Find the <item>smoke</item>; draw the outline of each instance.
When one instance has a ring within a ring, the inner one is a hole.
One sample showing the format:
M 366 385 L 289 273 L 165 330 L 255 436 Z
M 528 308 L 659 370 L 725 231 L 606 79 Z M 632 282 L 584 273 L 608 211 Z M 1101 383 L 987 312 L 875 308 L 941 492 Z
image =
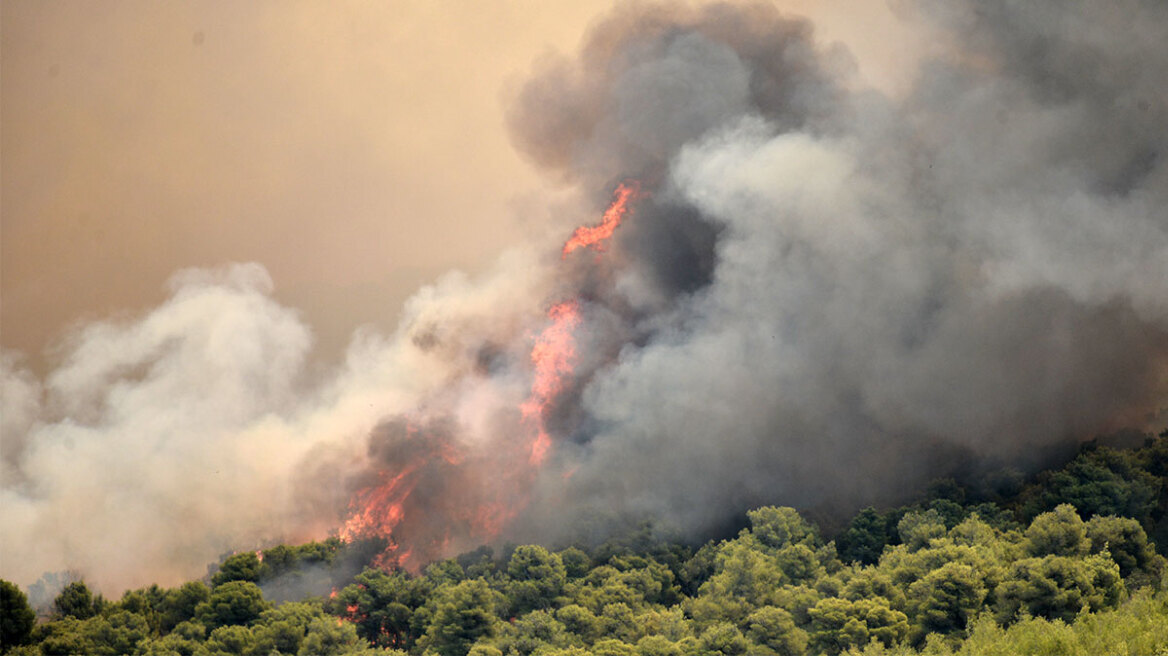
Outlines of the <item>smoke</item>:
M 59 364 L 42 385 L 11 352 L 4 355 L 4 463 L 0 518 L 4 526 L 3 576 L 27 586 L 46 573 L 72 571 L 108 594 L 156 582 L 170 585 L 200 575 L 224 553 L 335 535 L 348 508 L 349 498 L 378 451 L 367 451 L 367 439 L 387 416 L 417 410 L 418 400 L 429 395 L 465 398 L 458 415 L 463 426 L 476 427 L 491 394 L 472 391 L 468 351 L 523 327 L 521 314 L 511 313 L 493 325 L 471 319 L 513 295 L 538 298 L 530 280 L 542 280 L 538 266 L 515 254 L 501 259 L 498 270 L 473 284 L 455 272 L 419 292 L 405 310 L 402 331 L 389 337 L 358 331 L 339 370 L 321 373 L 306 366 L 312 335 L 296 313 L 271 299 L 272 282 L 263 267 L 253 264 L 178 272 L 170 282 L 171 298 L 148 314 L 80 325 L 58 345 Z M 463 391 L 449 389 L 452 381 L 462 381 Z M 530 278 L 513 274 L 515 269 L 535 274 Z
M 345 531 L 359 536 L 390 518 L 396 558 L 447 556 L 493 538 L 550 541 L 601 535 L 623 522 L 645 519 L 700 537 L 751 505 L 782 503 L 833 514 L 898 498 L 934 476 L 977 473 L 996 466 L 1035 467 L 1053 450 L 1122 426 L 1146 427 L 1168 404 L 1168 179 L 1166 153 L 1168 8 L 1155 1 L 1107 4 L 982 2 L 904 5 L 905 18 L 945 36 L 906 94 L 892 96 L 857 85 L 853 58 L 841 47 L 818 43 L 812 25 L 763 5 L 623 5 L 598 24 L 576 58 L 549 58 L 515 94 L 509 121 L 516 146 L 554 178 L 579 188 L 586 201 L 550 233 L 536 235 L 479 279 L 452 273 L 413 296 L 394 335 L 358 332 L 340 369 L 327 373 L 306 368 L 311 334 L 294 312 L 270 300 L 271 280 L 254 264 L 177 275 L 169 301 L 144 317 L 85 324 L 63 341 L 57 369 L 42 382 L 4 355 L 3 575 L 26 584 L 46 570 L 76 569 L 104 589 L 191 577 L 224 551 Z M 577 303 L 572 373 L 541 419 L 555 440 L 543 464 L 528 459 L 532 428 L 520 410 L 532 387 L 531 351 L 553 303 Z M 561 259 L 558 244 L 578 223 L 594 223 L 617 182 L 633 178 L 645 192 L 605 252 L 581 251 Z
M 627 297 L 668 297 L 650 332 L 586 382 L 581 403 L 595 430 L 574 454 L 569 484 L 547 479 L 531 528 L 537 536 L 569 505 L 592 524 L 647 517 L 697 533 L 713 530 L 731 513 L 754 504 L 780 501 L 829 513 L 896 498 L 938 475 L 975 473 L 993 466 L 1035 467 L 1057 447 L 1124 425 L 1143 426 L 1168 403 L 1168 174 L 1164 159 L 1168 92 L 1158 71 L 1167 63 L 1168 12 L 1162 3 L 1043 5 L 997 2 L 923 7 L 951 45 L 922 66 L 913 89 L 900 98 L 851 89 L 847 54 L 815 43 L 810 25 L 766 7 L 718 5 L 679 11 L 668 5 L 627 8 L 598 26 L 576 61 L 560 61 L 537 75 L 519 95 L 511 124 L 520 148 L 561 175 L 589 187 L 613 171 L 659 181 L 643 223 L 620 236 L 622 252 L 639 263 L 616 288 Z M 645 232 L 671 235 L 655 242 Z

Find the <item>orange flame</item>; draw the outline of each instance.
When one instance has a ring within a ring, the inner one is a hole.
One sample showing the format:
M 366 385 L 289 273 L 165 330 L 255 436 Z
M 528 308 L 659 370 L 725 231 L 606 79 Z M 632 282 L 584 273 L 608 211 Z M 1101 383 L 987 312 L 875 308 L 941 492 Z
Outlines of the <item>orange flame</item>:
M 406 480 L 418 465 L 412 463 L 384 484 L 366 488 L 358 492 L 350 504 L 357 511 L 344 523 L 339 536 L 347 542 L 363 535 L 371 534 L 389 535 L 404 516 L 403 504 L 413 488 L 413 484 Z
M 580 248 L 590 247 L 602 252 L 605 248 L 605 243 L 612 235 L 630 209 L 629 204 L 641 195 L 639 184 L 635 181 L 625 181 L 618 186 L 614 193 L 614 199 L 604 213 L 602 221 L 598 226 L 579 226 L 565 244 L 562 250 L 562 258 L 566 258 L 569 253 Z
M 577 363 L 576 331 L 582 321 L 578 299 L 559 302 L 547 310 L 547 324 L 535 338 L 530 353 L 532 380 L 529 396 L 519 407 L 523 422 L 533 433 L 529 441 L 521 439 L 474 446 L 443 438 L 430 426 L 403 419 L 405 432 L 388 444 L 391 456 L 377 470 L 368 473 L 373 481 L 350 496 L 349 514 L 338 533 L 345 542 L 370 537 L 386 538 L 388 545 L 372 564 L 384 568 L 417 569 L 436 557 L 448 557 L 453 549 L 492 539 L 501 533 L 524 506 L 535 469 L 544 463 L 553 445 L 550 416 L 554 403 L 567 389 Z M 563 246 L 562 257 L 582 247 L 601 251 L 631 209 L 632 202 L 643 196 L 638 182 L 629 180 L 618 186 L 599 226 L 580 226 Z M 347 620 L 355 621 L 355 609 L 349 607 Z M 566 479 L 575 471 L 564 473 Z M 417 498 L 410 498 L 417 488 Z
M 569 301 L 554 305 L 547 313 L 552 322 L 537 338 L 531 353 L 531 360 L 535 369 L 531 393 L 528 398 L 520 407 L 524 419 L 536 425 L 537 434 L 531 446 L 530 463 L 537 466 L 543 462 L 551 445 L 551 439 L 546 426 L 546 414 L 552 402 L 565 389 L 567 377 L 572 373 L 575 362 L 575 341 L 573 332 L 580 322 L 578 302 Z

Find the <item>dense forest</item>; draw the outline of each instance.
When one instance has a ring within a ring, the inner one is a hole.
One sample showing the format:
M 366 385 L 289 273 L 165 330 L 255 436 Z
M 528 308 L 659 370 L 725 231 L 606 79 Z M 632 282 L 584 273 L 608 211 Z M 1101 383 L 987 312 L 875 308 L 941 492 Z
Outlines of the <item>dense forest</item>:
M 693 546 L 662 539 L 649 526 L 603 544 L 551 549 L 533 545 L 480 550 L 430 565 L 420 574 L 351 566 L 369 560 L 369 546 L 335 540 L 234 554 L 212 569 L 207 578 L 167 590 L 157 586 L 128 591 L 116 602 L 92 593 L 82 580 L 69 583 L 38 616 L 19 587 L 2 581 L 2 652 L 14 655 L 102 654 L 181 655 L 358 654 L 576 656 L 798 655 L 1168 654 L 1168 483 L 1167 431 L 1132 450 L 1087 443 L 1070 463 L 1029 478 L 1000 476 L 996 485 L 960 485 L 952 480 L 936 481 L 918 503 L 891 509 L 864 509 L 830 537 L 792 508 L 766 507 L 747 512 L 746 526 L 733 538 Z M 304 597 L 301 591 L 322 588 L 332 594 Z

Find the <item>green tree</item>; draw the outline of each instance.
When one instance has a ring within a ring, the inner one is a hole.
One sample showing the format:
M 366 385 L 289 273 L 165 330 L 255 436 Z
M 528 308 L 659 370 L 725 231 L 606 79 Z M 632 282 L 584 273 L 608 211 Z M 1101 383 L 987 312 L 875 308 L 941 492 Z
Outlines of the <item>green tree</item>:
M 247 626 L 233 625 L 224 625 L 213 630 L 206 641 L 205 646 L 206 651 L 212 656 L 243 656 L 251 654 L 255 647 L 256 641 L 253 632 Z
M 1142 523 L 1149 521 L 1163 487 L 1164 481 L 1143 468 L 1140 455 L 1130 451 L 1122 451 L 1104 447 L 1088 449 L 1063 469 L 1039 477 L 1038 481 L 1023 492 L 1023 511 L 1030 518 L 1064 503 L 1074 506 L 1083 516 L 1111 515 L 1135 518 Z
M 211 593 L 208 601 L 199 604 L 196 609 L 196 616 L 201 623 L 212 631 L 220 626 L 248 625 L 257 620 L 264 611 L 270 609 L 270 604 L 264 599 L 260 588 L 253 583 L 244 581 L 230 581 L 217 586 Z
M 350 623 L 337 621 L 326 618 L 317 618 L 309 626 L 298 653 L 302 656 L 339 656 L 352 653 L 358 653 L 369 645 L 359 637 L 355 626 Z
M 433 589 L 426 578 L 413 578 L 402 572 L 387 573 L 370 567 L 354 578 L 354 583 L 345 587 L 328 603 L 331 611 L 353 623 L 362 638 L 378 646 L 410 649 L 425 630 L 425 625 L 415 627 L 415 617 L 421 620 L 419 610 L 427 601 Z
M 556 597 L 562 594 L 567 578 L 566 570 L 558 554 L 552 553 L 540 546 L 520 546 L 513 552 L 506 569 L 509 582 L 506 588 L 506 593 L 511 605 L 511 614 L 517 616 L 533 610 L 551 608 L 554 604 Z
M 111 612 L 108 616 L 96 616 L 83 622 L 83 629 L 93 647 L 90 653 L 96 656 L 118 656 L 134 652 L 138 645 L 150 635 L 150 628 L 146 619 L 139 615 L 125 610 Z
M 1125 592 L 1118 566 L 1107 556 L 1101 554 L 1080 558 L 1050 555 L 1040 558 L 1028 558 L 1014 562 L 1009 576 L 996 590 L 996 611 L 1000 622 L 1012 621 L 1022 611 L 1031 616 L 1070 621 L 1082 610 L 1097 611 L 1115 606 Z
M 295 602 L 286 602 L 262 613 L 259 619 L 251 629 L 256 641 L 254 651 L 258 654 L 267 654 L 274 651 L 284 654 L 294 654 L 299 651 L 308 629 L 314 621 L 326 617 L 319 603 Z
M 591 652 L 592 656 L 637 656 L 637 651 L 635 647 L 620 640 L 611 638 L 607 638 L 597 641 L 592 647 Z
M 168 590 L 158 604 L 160 630 L 166 633 L 179 624 L 194 618 L 199 604 L 206 602 L 210 599 L 211 593 L 210 589 L 200 581 L 193 581 L 184 584 L 178 588 Z
M 1121 577 L 1127 578 L 1137 571 L 1150 572 L 1157 560 L 1157 556 L 1144 530 L 1135 519 L 1111 516 L 1095 516 L 1086 523 L 1086 533 L 1092 553 L 1100 553 L 1106 550 L 1119 567 Z
M 785 574 L 774 558 L 756 549 L 748 542 L 736 540 L 726 544 L 718 555 L 718 572 L 701 587 L 699 594 L 689 605 L 690 612 L 696 621 L 703 624 L 715 621 L 728 621 L 739 624 L 753 609 L 766 605 L 781 605 L 775 596 L 788 582 Z
M 71 616 L 66 616 L 59 620 L 48 623 L 37 631 L 39 639 L 41 653 L 45 656 L 75 656 L 79 654 L 91 654 L 96 651 L 95 647 L 84 629 L 84 621 Z
M 264 567 L 256 553 L 251 551 L 247 551 L 230 556 L 220 565 L 219 569 L 213 576 L 211 580 L 213 588 L 230 581 L 241 581 L 258 583 L 261 579 L 264 572 Z
M 583 578 L 592 567 L 592 562 L 588 555 L 583 551 L 575 547 L 571 547 L 562 550 L 558 553 L 567 575 L 571 579 L 576 579 Z
M 576 604 L 570 604 L 555 611 L 556 618 L 564 625 L 566 630 L 578 636 L 583 640 L 590 643 L 600 636 L 602 632 L 599 620 L 593 612 L 586 608 Z
M 1073 506 L 1069 504 L 1061 504 L 1052 511 L 1040 514 L 1032 521 L 1025 534 L 1028 542 L 1028 552 L 1033 556 L 1053 555 L 1074 557 L 1086 555 L 1090 549 L 1090 543 L 1087 537 L 1086 527 Z
M 777 550 L 788 545 L 801 544 L 814 548 L 820 541 L 817 528 L 802 518 L 795 509 L 788 507 L 778 507 L 768 506 L 747 512 L 751 525 L 750 533 L 764 547 Z
M 751 646 L 750 642 L 735 625 L 728 622 L 717 622 L 702 632 L 697 641 L 698 653 L 709 656 L 740 656 L 748 653 Z
M 16 646 L 27 644 L 35 623 L 35 614 L 28 603 L 27 597 L 19 587 L 9 581 L 0 579 L 0 652 L 6 652 Z
M 896 528 L 901 516 L 896 513 L 881 514 L 871 506 L 860 511 L 837 537 L 835 541 L 840 559 L 846 563 L 853 562 L 868 565 L 875 564 L 879 559 L 886 545 L 899 544 L 899 537 Z
M 184 621 L 173 628 L 171 632 L 159 639 L 143 643 L 139 648 L 143 656 L 195 656 L 197 651 L 201 655 L 205 653 L 203 646 L 206 634 L 205 627 L 197 622 Z
M 905 614 L 890 608 L 887 599 L 876 598 L 853 601 L 836 598 L 825 598 L 808 611 L 811 619 L 810 642 L 813 648 L 828 654 L 836 654 L 851 648 L 862 648 L 871 641 L 877 640 L 889 646 L 904 639 L 909 631 L 909 624 Z
M 950 633 L 964 630 L 968 623 L 980 610 L 986 598 L 987 590 L 983 580 L 969 564 L 951 562 L 930 572 L 924 577 L 911 585 L 908 592 L 911 613 L 920 629 L 925 632 Z
M 948 531 L 944 519 L 939 512 L 933 509 L 925 511 L 913 511 L 904 515 L 899 522 L 897 528 L 901 541 L 910 552 L 927 547 L 931 541 L 945 536 Z
M 502 624 L 497 637 L 492 643 L 504 653 L 525 656 L 540 651 L 545 651 L 550 647 L 566 647 L 583 643 L 576 636 L 567 631 L 565 626 L 550 611 L 538 610 L 529 613 L 510 623 Z
M 772 606 L 765 606 L 753 612 L 746 618 L 747 636 L 755 645 L 770 651 L 751 650 L 761 655 L 798 656 L 805 652 L 809 639 L 808 634 L 796 625 L 792 616 L 788 611 Z
M 434 608 L 430 622 L 422 641 L 422 646 L 433 650 L 442 656 L 463 656 L 479 638 L 494 635 L 496 619 L 494 614 L 496 606 L 502 601 L 499 594 L 490 589 L 484 581 L 476 579 L 461 582 L 456 585 L 438 589 L 433 601 Z
M 67 585 L 55 599 L 53 605 L 55 613 L 60 617 L 72 617 L 78 619 L 86 619 L 95 615 L 100 609 L 101 604 L 100 597 L 96 599 L 83 581 L 77 581 Z

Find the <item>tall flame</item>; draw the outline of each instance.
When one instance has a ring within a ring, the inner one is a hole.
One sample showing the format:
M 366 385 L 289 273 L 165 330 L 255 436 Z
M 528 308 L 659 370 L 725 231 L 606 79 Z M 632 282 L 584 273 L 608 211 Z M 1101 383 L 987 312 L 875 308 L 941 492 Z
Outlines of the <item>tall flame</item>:
M 580 324 L 579 305 L 575 300 L 555 304 L 547 313 L 552 323 L 539 334 L 531 353 L 531 361 L 535 370 L 531 393 L 529 397 L 520 407 L 524 419 L 536 426 L 536 436 L 531 445 L 530 463 L 537 466 L 543 462 L 551 445 L 551 439 L 546 426 L 546 416 L 552 402 L 565 389 L 567 377 L 572 373 L 576 360 L 574 330 Z
M 390 534 L 404 516 L 404 504 L 413 488 L 413 482 L 409 479 L 420 463 L 411 463 L 387 481 L 376 486 L 363 489 L 357 492 L 350 505 L 355 511 L 344 524 L 338 534 L 341 539 L 349 541 L 361 536 L 371 534 Z
M 349 514 L 338 535 L 346 541 L 370 537 L 385 538 L 390 544 L 374 563 L 385 568 L 415 568 L 434 558 L 449 556 L 453 549 L 493 539 L 512 521 L 524 505 L 536 469 L 546 462 L 553 444 L 550 416 L 555 403 L 568 387 L 577 364 L 576 333 L 582 322 L 580 302 L 573 298 L 552 305 L 547 312 L 547 324 L 534 339 L 529 356 L 532 378 L 530 393 L 518 408 L 524 425 L 531 431 L 531 439 L 475 445 L 461 442 L 433 425 L 400 418 L 386 429 L 381 468 L 368 474 L 371 481 L 351 495 Z M 599 226 L 580 226 L 563 246 L 563 256 L 581 247 L 604 251 L 606 243 L 631 210 L 631 203 L 641 195 L 639 183 L 630 180 L 618 186 Z
M 562 257 L 566 257 L 569 253 L 581 248 L 591 247 L 602 252 L 605 247 L 605 243 L 619 226 L 630 209 L 631 202 L 640 195 L 640 185 L 635 181 L 626 181 L 619 184 L 613 195 L 614 199 L 604 213 L 602 221 L 598 226 L 579 226 L 562 248 Z

